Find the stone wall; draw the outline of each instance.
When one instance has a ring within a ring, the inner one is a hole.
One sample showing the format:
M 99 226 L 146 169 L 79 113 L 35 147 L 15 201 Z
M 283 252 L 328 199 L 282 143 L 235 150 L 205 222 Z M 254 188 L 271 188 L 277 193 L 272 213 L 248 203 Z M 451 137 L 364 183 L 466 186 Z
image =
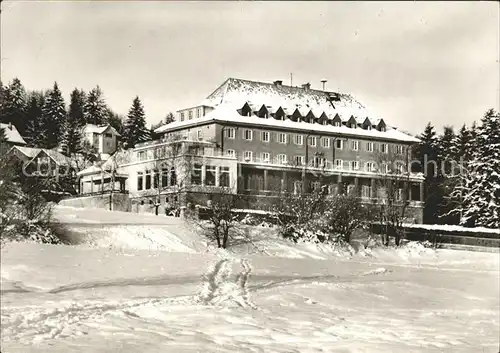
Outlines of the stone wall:
M 113 204 L 110 208 L 111 199 L 109 194 L 105 194 L 85 196 L 81 196 L 64 199 L 59 202 L 60 205 L 65 206 L 75 207 L 82 208 L 94 208 L 118 211 L 122 211 L 127 212 L 131 211 L 129 195 L 128 194 L 114 193 L 112 197 Z

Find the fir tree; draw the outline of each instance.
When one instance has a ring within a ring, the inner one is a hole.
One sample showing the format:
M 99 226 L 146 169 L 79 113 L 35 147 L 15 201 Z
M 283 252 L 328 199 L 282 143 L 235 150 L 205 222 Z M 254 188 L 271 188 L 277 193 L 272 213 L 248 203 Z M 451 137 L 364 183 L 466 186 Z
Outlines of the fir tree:
M 34 147 L 39 146 L 40 142 L 44 139 L 45 132 L 42 120 L 43 119 L 42 112 L 42 108 L 45 100 L 43 92 L 32 91 L 28 95 L 28 101 L 26 113 L 27 126 L 26 127 L 25 139 L 29 146 Z
M 82 130 L 85 124 L 83 113 L 83 109 L 85 101 L 85 93 L 82 91 L 75 88 L 71 94 L 71 100 L 68 115 L 65 123 L 63 140 L 61 146 L 64 152 L 67 156 L 80 152 L 81 148 Z
M 491 109 L 485 115 L 481 121 L 481 125 L 477 130 L 476 142 L 472 160 L 468 165 L 467 171 L 463 175 L 463 190 L 462 215 L 461 224 L 467 225 L 482 226 L 494 228 L 500 228 L 500 117 L 498 113 Z
M 26 91 L 18 78 L 14 78 L 7 88 L 4 89 L 2 93 L 3 97 L 1 116 L 1 122 L 6 123 L 12 123 L 17 129 L 22 136 L 24 136 L 26 128 Z
M 440 222 L 439 215 L 439 206 L 442 200 L 442 191 L 439 186 L 438 173 L 438 159 L 439 155 L 438 138 L 434 127 L 429 122 L 423 132 L 419 137 L 420 141 L 415 150 L 415 157 L 420 163 L 420 170 L 412 169 L 415 172 L 419 171 L 424 173 L 425 179 L 424 183 L 425 191 L 425 203 L 423 217 L 424 223 L 430 223 L 432 224 Z
M 120 134 L 124 133 L 123 132 L 124 126 L 124 120 L 123 116 L 116 113 L 112 110 L 108 108 L 108 123 Z
M 466 161 L 470 160 L 472 156 L 472 151 L 468 148 L 470 148 L 471 138 L 472 140 L 471 130 L 464 124 L 459 131 L 455 137 L 453 143 L 451 147 L 451 153 L 452 157 L 457 163 L 462 161 Z
M 170 112 L 166 115 L 165 120 L 165 124 L 169 124 L 174 122 L 175 120 L 174 114 L 171 112 Z
M 5 99 L 6 89 L 3 85 L 2 81 L 0 79 L 0 122 L 3 122 L 4 110 L 4 106 Z
M 136 97 L 133 101 L 132 107 L 130 108 L 127 119 L 125 123 L 123 136 L 123 140 L 126 148 L 130 148 L 134 147 L 137 143 L 144 142 L 150 140 L 150 134 L 148 129 L 146 125 L 144 109 L 139 97 Z
M 87 97 L 86 102 L 84 106 L 84 116 L 86 123 L 98 125 L 102 125 L 107 123 L 108 115 L 108 110 L 101 90 L 99 86 L 97 86 L 91 90 Z
M 46 133 L 43 142 L 43 147 L 48 148 L 54 148 L 61 142 L 62 138 L 63 129 L 66 117 L 66 111 L 63 97 L 58 87 L 57 83 L 54 83 L 53 89 L 47 94 L 42 110 L 42 125 Z

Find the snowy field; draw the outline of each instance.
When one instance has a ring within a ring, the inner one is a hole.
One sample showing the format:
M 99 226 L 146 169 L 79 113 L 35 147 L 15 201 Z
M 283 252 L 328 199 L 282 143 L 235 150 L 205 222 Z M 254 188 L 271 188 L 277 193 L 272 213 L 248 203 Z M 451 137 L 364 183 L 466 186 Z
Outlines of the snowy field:
M 356 254 L 309 244 L 296 245 L 277 239 L 271 230 L 261 230 L 252 246 L 239 245 L 234 252 L 208 251 L 205 243 L 177 218 L 144 216 L 127 213 L 59 208 L 55 215 L 84 242 L 77 246 L 57 246 L 22 243 L 7 244 L 1 250 L 1 353 L 25 352 L 351 352 L 499 352 L 500 309 L 499 254 L 446 250 L 435 251 L 414 244 L 398 249 L 366 249 Z

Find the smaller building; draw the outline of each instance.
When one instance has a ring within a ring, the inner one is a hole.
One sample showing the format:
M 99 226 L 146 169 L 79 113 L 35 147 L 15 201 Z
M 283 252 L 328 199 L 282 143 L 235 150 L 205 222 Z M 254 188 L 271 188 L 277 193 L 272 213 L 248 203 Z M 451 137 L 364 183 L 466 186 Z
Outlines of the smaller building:
M 203 117 L 208 113 L 214 109 L 213 107 L 205 105 L 198 105 L 200 106 L 190 107 L 192 108 L 187 108 L 177 111 L 177 121 L 186 121 L 195 119 Z
M 84 139 L 89 142 L 99 155 L 111 155 L 117 150 L 118 142 L 121 136 L 110 124 L 106 125 L 100 126 L 92 124 L 87 124 L 83 129 Z
M 0 147 L 0 152 L 3 154 L 8 151 L 11 147 L 16 146 L 25 146 L 26 142 L 20 134 L 15 126 L 11 123 L 8 124 L 0 123 L 0 129 L 3 130 L 6 138 L 2 143 Z

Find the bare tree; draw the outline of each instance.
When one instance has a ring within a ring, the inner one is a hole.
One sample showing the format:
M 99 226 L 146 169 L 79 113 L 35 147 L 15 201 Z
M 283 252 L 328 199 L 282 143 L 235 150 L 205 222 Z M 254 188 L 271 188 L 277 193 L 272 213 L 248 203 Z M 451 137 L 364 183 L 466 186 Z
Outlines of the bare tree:
M 377 211 L 380 223 L 384 228 L 382 236 L 385 245 L 389 245 L 389 237 L 393 236 L 398 247 L 403 236 L 403 223 L 406 217 L 406 212 L 410 202 L 409 198 L 410 190 L 410 178 L 411 172 L 410 168 L 409 149 L 407 148 L 398 152 L 389 149 L 387 145 L 385 151 L 379 151 L 376 155 L 376 168 L 379 174 L 375 184 L 377 189 L 379 202 L 377 206 Z
M 158 215 L 161 204 L 161 194 L 167 194 L 173 198 L 169 203 L 166 203 L 166 212 L 174 211 L 177 214 L 182 201 L 182 195 L 191 184 L 191 177 L 194 172 L 193 167 L 193 159 L 197 153 L 195 145 L 188 141 L 182 139 L 181 135 L 170 135 L 167 139 L 163 141 L 162 145 L 155 149 L 154 154 L 155 163 L 153 173 L 153 184 L 157 197 L 155 204 L 155 214 Z M 201 171 L 199 177 L 201 180 Z
M 368 207 L 364 206 L 353 190 L 351 193 L 344 195 L 338 194 L 328 199 L 323 218 L 326 228 L 331 236 L 335 236 L 337 238 L 329 240 L 337 241 L 341 238 L 344 242 L 349 243 L 353 232 L 367 224 L 371 218 L 371 213 Z
M 191 221 L 202 230 L 207 239 L 216 242 L 218 248 L 228 248 L 230 244 L 229 240 L 240 233 L 240 224 L 238 221 L 238 217 L 235 212 L 236 206 L 240 196 L 231 192 L 231 188 L 226 187 L 211 188 L 211 196 L 207 206 L 198 208 L 198 213 L 190 217 Z

